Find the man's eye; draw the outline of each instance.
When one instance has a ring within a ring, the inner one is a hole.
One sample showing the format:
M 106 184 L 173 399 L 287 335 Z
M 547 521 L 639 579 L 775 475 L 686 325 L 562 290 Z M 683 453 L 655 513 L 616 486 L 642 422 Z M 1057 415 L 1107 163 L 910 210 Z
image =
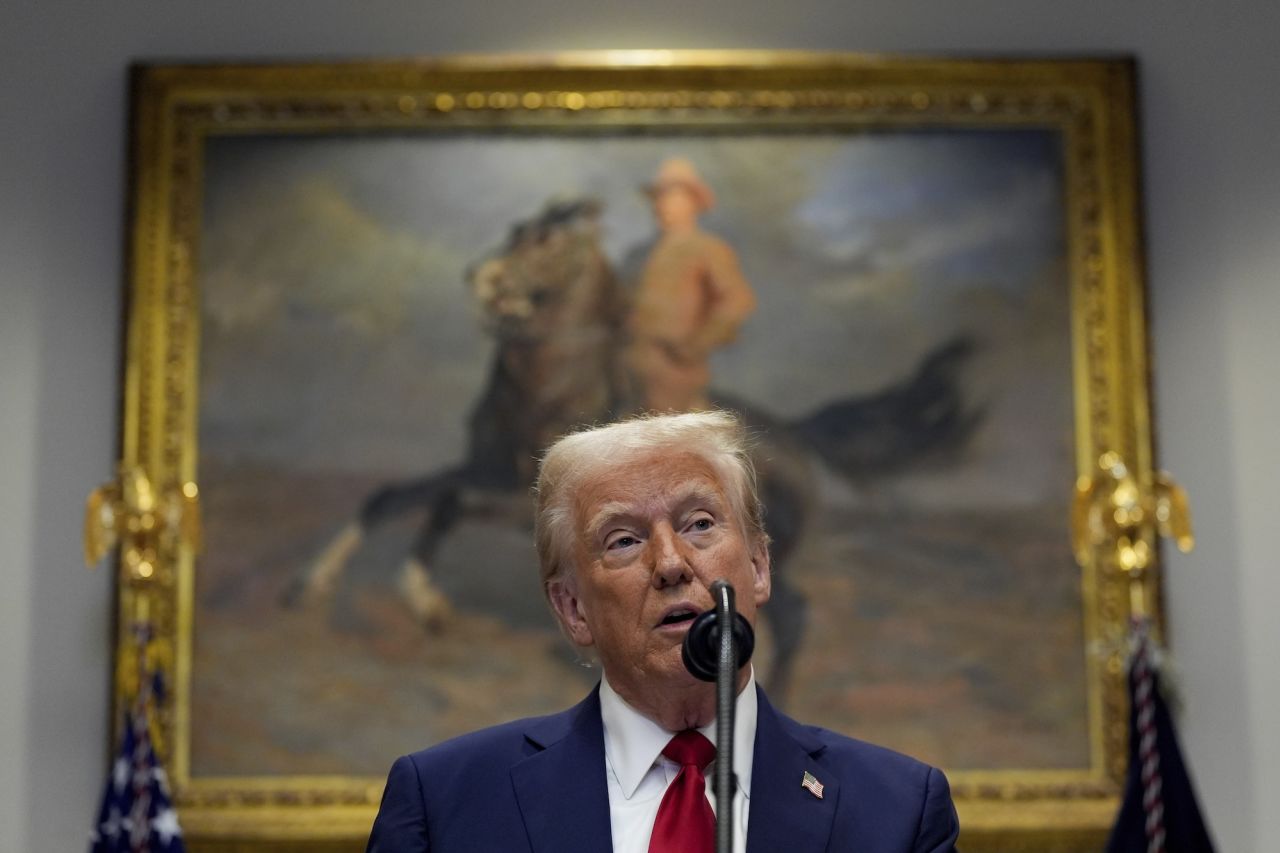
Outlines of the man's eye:
M 638 539 L 629 535 L 625 535 L 609 541 L 606 547 L 611 550 L 621 548 L 626 548 L 638 543 Z
M 710 530 L 714 525 L 712 518 L 702 517 L 693 521 L 690 528 L 699 531 L 705 531 Z

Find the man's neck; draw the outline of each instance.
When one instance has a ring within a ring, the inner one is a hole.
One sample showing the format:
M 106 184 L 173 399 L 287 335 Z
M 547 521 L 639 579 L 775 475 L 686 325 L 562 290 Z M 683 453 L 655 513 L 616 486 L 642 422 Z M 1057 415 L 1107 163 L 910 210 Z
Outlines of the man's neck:
M 663 237 L 672 239 L 676 239 L 693 235 L 699 231 L 699 223 L 695 220 L 687 223 L 674 223 L 664 226 L 661 231 Z
M 715 684 L 693 680 L 691 675 L 688 681 L 679 684 L 641 690 L 623 680 L 619 682 L 606 674 L 610 687 L 631 707 L 666 730 L 676 732 L 705 727 L 715 720 L 716 705 Z M 741 693 L 751 679 L 751 666 L 745 666 L 739 672 L 734 696 Z

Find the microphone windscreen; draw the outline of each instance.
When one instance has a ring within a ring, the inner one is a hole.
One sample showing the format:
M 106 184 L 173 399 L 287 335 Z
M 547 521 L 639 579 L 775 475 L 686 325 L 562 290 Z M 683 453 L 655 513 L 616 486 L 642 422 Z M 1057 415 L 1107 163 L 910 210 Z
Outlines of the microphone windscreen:
M 714 682 L 717 676 L 719 655 L 720 631 L 718 616 L 714 608 L 701 614 L 693 621 L 685 638 L 682 650 L 682 657 L 687 670 L 700 680 Z M 754 632 L 747 620 L 740 614 L 735 612 L 732 619 L 736 648 L 735 653 L 736 668 L 740 669 L 748 663 L 754 650 Z

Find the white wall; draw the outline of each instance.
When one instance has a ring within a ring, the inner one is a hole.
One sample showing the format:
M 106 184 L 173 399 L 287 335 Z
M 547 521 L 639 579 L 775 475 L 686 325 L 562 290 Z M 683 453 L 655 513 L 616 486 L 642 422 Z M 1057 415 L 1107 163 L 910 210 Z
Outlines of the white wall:
M 126 64 L 133 59 L 366 57 L 452 52 L 643 47 L 740 47 L 952 53 L 1134 53 L 1140 57 L 1156 398 L 1162 460 L 1188 487 L 1198 514 L 1200 546 L 1194 556 L 1171 559 L 1168 576 L 1173 645 L 1183 667 L 1188 709 L 1182 733 L 1222 851 L 1264 851 L 1280 781 L 1280 677 L 1268 658 L 1279 645 L 1280 575 L 1274 571 L 1272 514 L 1280 469 L 1277 446 L 1280 270 L 1280 50 L 1280 17 L 1272 0 L 1092 3 L 1087 0 L 888 0 L 875 4 L 846 0 L 748 0 L 716 6 L 703 0 L 414 2 L 407 0 L 263 0 L 86 2 L 11 0 L 0 7 L 0 380 L 0 548 L 4 584 L 0 615 L 0 849 L 44 852 L 82 849 L 105 764 L 110 592 L 106 577 L 79 568 L 79 512 L 84 492 L 110 473 L 115 447 L 122 262 Z

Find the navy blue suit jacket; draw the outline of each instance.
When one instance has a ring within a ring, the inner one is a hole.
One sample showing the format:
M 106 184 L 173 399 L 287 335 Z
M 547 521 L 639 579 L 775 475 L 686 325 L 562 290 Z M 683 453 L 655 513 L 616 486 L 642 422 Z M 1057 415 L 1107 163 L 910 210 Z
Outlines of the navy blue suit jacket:
M 367 853 L 575 853 L 608 853 L 613 850 L 598 688 L 576 707 L 551 716 L 521 720 L 470 734 L 397 760 L 392 766 Z M 862 853 L 943 853 L 953 852 L 959 825 L 943 773 L 900 754 L 815 727 L 802 725 L 775 711 L 760 692 L 748 831 L 748 853 L 813 853 L 843 851 Z M 807 770 L 825 786 L 821 800 L 800 785 Z

